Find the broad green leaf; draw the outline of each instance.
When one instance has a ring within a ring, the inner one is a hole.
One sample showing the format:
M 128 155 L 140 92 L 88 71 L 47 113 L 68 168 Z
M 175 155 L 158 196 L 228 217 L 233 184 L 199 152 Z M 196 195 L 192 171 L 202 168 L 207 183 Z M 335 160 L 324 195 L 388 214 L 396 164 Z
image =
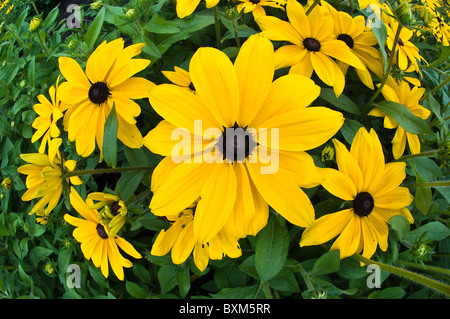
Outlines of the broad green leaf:
M 132 297 L 140 299 L 144 299 L 149 297 L 149 294 L 146 290 L 135 283 L 134 282 L 126 281 L 126 289 L 127 291 Z
M 340 130 L 343 136 L 347 143 L 351 144 L 357 132 L 363 125 L 358 121 L 346 118 Z
M 322 88 L 320 93 L 320 97 L 337 108 L 344 111 L 348 112 L 352 114 L 359 115 L 360 113 L 360 109 L 357 104 L 356 104 L 349 98 L 343 94 L 342 94 L 338 97 L 337 98 L 332 88 Z
M 264 298 L 263 294 L 262 289 L 258 289 L 258 285 L 254 285 L 250 286 L 241 287 L 233 288 L 226 288 L 222 289 L 219 293 L 211 295 L 215 299 L 257 299 Z
M 160 284 L 162 294 L 166 293 L 173 289 L 177 284 L 177 277 L 178 267 L 174 265 L 165 265 L 167 266 L 162 266 L 159 270 L 157 274 L 158 280 Z
M 286 227 L 279 224 L 275 218 L 271 218 L 266 226 L 260 232 L 257 236 L 257 240 L 255 250 L 255 266 L 261 280 L 265 282 L 275 277 L 279 273 L 286 261 L 287 257 L 289 242 L 289 235 Z
M 430 68 L 432 68 L 437 67 L 446 61 L 450 56 L 450 46 L 442 46 L 441 49 L 441 54 L 438 59 L 432 62 L 427 66 Z
M 421 118 L 415 115 L 405 106 L 399 103 L 383 100 L 373 105 L 390 116 L 404 129 L 408 132 L 412 134 L 432 134 L 432 132 L 425 121 Z
M 400 240 L 401 240 L 409 233 L 410 229 L 410 225 L 408 221 L 405 216 L 399 215 L 395 215 L 390 218 L 389 221 L 390 226 L 396 231 L 398 235 Z
M 176 280 L 178 284 L 180 296 L 183 298 L 185 298 L 189 292 L 190 288 L 190 273 L 189 268 L 186 263 L 178 268 L 178 271 L 176 275 Z
M 450 235 L 450 230 L 447 226 L 442 223 L 438 221 L 432 221 L 416 229 L 409 232 L 405 239 L 409 242 L 413 243 L 420 238 L 424 241 L 428 240 L 439 241 L 444 239 Z
M 432 192 L 430 187 L 417 187 L 414 196 L 414 203 L 417 208 L 425 215 L 427 215 L 432 204 Z
M 116 167 L 117 163 L 117 140 L 118 122 L 115 108 L 114 104 L 105 122 L 103 142 L 102 151 L 105 162 L 111 167 Z
M 85 41 L 87 45 L 89 50 L 92 49 L 101 31 L 103 24 L 105 16 L 105 9 L 102 7 L 97 14 L 97 15 L 87 31 L 84 37 L 84 41 Z
M 335 251 L 330 251 L 325 253 L 320 257 L 317 260 L 314 264 L 314 265 L 309 275 L 313 275 L 315 276 L 319 275 L 323 275 L 335 272 L 339 270 L 340 264 L 340 254 L 339 250 L 333 250 Z
M 381 54 L 383 59 L 384 71 L 385 73 L 387 70 L 387 54 L 385 48 L 386 41 L 387 37 L 387 29 L 383 21 L 375 16 L 373 23 L 372 21 L 372 29 L 371 29 L 377 40 L 379 45 L 379 50 Z M 376 15 L 373 12 L 372 16 Z

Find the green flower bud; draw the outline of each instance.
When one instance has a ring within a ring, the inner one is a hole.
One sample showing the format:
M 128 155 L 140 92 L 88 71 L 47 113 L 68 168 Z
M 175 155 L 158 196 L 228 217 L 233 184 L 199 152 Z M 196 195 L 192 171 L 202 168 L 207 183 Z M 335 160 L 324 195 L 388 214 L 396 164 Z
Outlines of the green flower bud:
M 137 14 L 135 9 L 131 8 L 133 9 L 129 9 L 125 14 L 126 18 L 131 21 L 133 21 L 137 18 Z
M 400 20 L 400 21 L 404 26 L 408 26 L 412 24 L 414 22 L 415 18 L 412 11 L 411 5 L 405 0 L 399 0 L 399 4 L 395 10 L 396 15 L 397 15 Z
M 2 187 L 6 190 L 10 189 L 12 186 L 12 180 L 8 177 L 6 177 L 1 183 Z
M 38 17 L 34 17 L 31 21 L 29 25 L 29 31 L 32 32 L 36 31 L 40 24 L 40 19 Z
M 325 146 L 321 153 L 321 160 L 322 162 L 331 161 L 334 157 L 335 152 L 333 147 L 329 145 Z
M 90 4 L 90 5 L 93 10 L 99 10 L 102 6 L 102 1 L 96 1 Z

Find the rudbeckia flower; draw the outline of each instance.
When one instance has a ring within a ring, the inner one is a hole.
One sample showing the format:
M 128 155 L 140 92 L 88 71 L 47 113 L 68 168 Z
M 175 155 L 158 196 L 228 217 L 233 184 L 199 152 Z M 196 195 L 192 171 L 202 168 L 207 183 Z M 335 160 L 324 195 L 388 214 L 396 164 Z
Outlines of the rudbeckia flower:
M 423 96 L 425 89 L 414 86 L 412 89 L 408 83 L 404 81 L 397 82 L 391 77 L 389 77 L 381 92 L 386 100 L 395 102 L 405 106 L 415 115 L 423 119 L 427 119 L 431 113 L 429 110 L 419 104 L 419 100 Z M 394 158 L 397 159 L 402 156 L 408 143 L 411 154 L 416 154 L 420 153 L 420 141 L 417 134 L 413 134 L 406 131 L 391 117 L 384 112 L 376 108 L 367 113 L 373 116 L 384 117 L 384 127 L 390 129 L 396 129 L 396 132 L 392 140 L 392 149 Z
M 119 247 L 126 253 L 134 258 L 138 259 L 142 257 L 131 244 L 123 238 L 116 235 L 112 235 L 108 233 L 108 227 L 102 224 L 98 216 L 97 210 L 88 208 L 93 205 L 92 199 L 87 198 L 85 203 L 73 187 L 71 187 L 70 202 L 72 206 L 83 218 L 78 218 L 65 213 L 64 219 L 70 224 L 76 227 L 73 232 L 74 238 L 81 243 L 81 249 L 85 258 L 92 261 L 95 266 L 100 268 L 103 275 L 106 279 L 109 274 L 109 263 L 113 271 L 119 280 L 124 280 L 124 272 L 123 267 L 129 268 L 133 265 L 131 261 L 123 257 L 118 248 Z
M 58 91 L 59 75 L 55 86 L 51 86 L 49 90 L 50 102 L 42 93 L 37 97 L 40 103 L 35 104 L 33 107 L 38 116 L 31 125 L 37 130 L 32 136 L 31 143 L 34 143 L 42 137 L 42 141 L 39 148 L 39 153 L 44 153 L 48 144 L 52 138 L 56 138 L 60 136 L 60 131 L 57 125 L 58 120 L 63 117 L 63 112 L 67 109 L 67 105 L 61 103 Z
M 118 232 L 126 222 L 126 217 L 128 210 L 123 200 L 122 200 L 116 195 L 99 192 L 89 193 L 88 198 L 94 201 L 98 201 L 89 209 L 95 209 L 100 210 L 99 214 L 99 218 L 101 218 L 103 225 L 109 227 L 109 231 L 110 237 L 118 233 Z
M 168 79 L 174 84 L 178 85 L 187 89 L 190 91 L 195 93 L 195 87 L 194 87 L 190 77 L 189 72 L 179 67 L 175 66 L 173 71 L 162 71 L 163 75 Z
M 309 78 L 315 72 L 320 79 L 328 85 L 333 87 L 335 94 L 338 96 L 342 93 L 345 85 L 345 78 L 343 73 L 333 58 L 359 69 L 364 70 L 365 66 L 361 61 L 344 42 L 335 38 L 333 33 L 334 25 L 332 17 L 328 14 L 324 14 L 325 10 L 317 6 L 307 15 L 302 5 L 295 0 L 288 0 L 286 8 L 287 15 L 289 22 L 284 21 L 275 17 L 267 16 L 261 17 L 255 20 L 263 32 L 269 39 L 276 41 L 287 41 L 291 43 L 280 47 L 275 53 L 276 61 L 275 65 L 277 69 L 286 67 L 290 67 L 289 72 L 303 75 Z
M 28 201 L 39 198 L 40 199 L 34 206 L 30 212 L 32 214 L 41 210 L 47 215 L 56 207 L 63 192 L 63 177 L 64 171 L 74 171 L 77 162 L 73 160 L 61 161 L 60 156 L 55 156 L 51 163 L 47 154 L 33 153 L 31 154 L 21 154 L 20 157 L 25 161 L 29 163 L 18 168 L 17 171 L 22 174 L 27 175 L 26 182 L 27 190 L 22 196 L 22 201 Z M 78 185 L 82 184 L 81 178 L 74 176 L 69 178 L 64 182 Z
M 364 16 L 359 15 L 354 18 L 347 13 L 342 11 L 338 11 L 328 3 L 324 2 L 322 6 L 328 9 L 334 21 L 334 34 L 337 39 L 343 41 L 361 61 L 365 65 L 364 69 L 355 69 L 358 76 L 365 85 L 373 90 L 374 87 L 370 70 L 380 79 L 383 77 L 383 64 L 380 52 L 374 47 L 378 43 L 376 38 L 372 31 L 366 29 L 365 20 Z M 337 61 L 337 63 L 345 75 L 347 72 L 349 65 L 341 61 Z
M 329 250 L 340 250 L 341 259 L 363 251 L 363 256 L 369 258 L 374 254 L 378 246 L 385 252 L 388 246 L 389 220 L 394 215 L 404 215 L 410 223 L 414 222 L 412 215 L 406 207 L 412 203 L 413 197 L 407 188 L 399 186 L 406 177 L 404 162 L 395 162 L 386 164 L 380 141 L 375 131 L 371 129 L 369 134 L 365 128 L 361 128 L 355 136 L 349 151 L 339 140 L 333 139 L 336 151 L 336 158 L 338 170 L 331 168 L 324 168 L 320 169 L 324 177 L 323 187 L 333 195 L 346 201 L 352 201 L 351 207 L 337 212 L 325 215 L 319 218 L 310 226 L 306 228 L 302 235 L 300 246 L 319 245 L 337 237 Z
M 266 16 L 266 12 L 265 11 L 264 6 L 278 8 L 284 10 L 283 6 L 287 3 L 283 0 L 282 1 L 274 0 L 239 0 L 240 3 L 237 6 L 237 11 L 239 12 L 244 11 L 242 12 L 247 13 L 251 12 L 252 13 L 254 18 L 256 19 L 258 17 L 262 16 Z
M 320 88 L 312 80 L 297 74 L 286 75 L 274 80 L 274 51 L 272 43 L 259 33 L 250 37 L 242 46 L 234 65 L 224 53 L 214 48 L 199 48 L 190 61 L 189 72 L 197 94 L 172 84 L 158 85 L 150 91 L 150 104 L 165 119 L 144 137 L 144 145 L 157 154 L 165 156 L 153 173 L 152 188 L 153 196 L 149 206 L 156 216 L 169 216 L 186 208 L 199 198 L 194 217 L 193 230 L 196 241 L 202 243 L 210 241 L 223 229 L 240 238 L 256 233 L 267 224 L 268 204 L 291 223 L 305 227 L 313 221 L 314 210 L 309 199 L 300 187 L 310 187 L 318 185 L 321 180 L 311 156 L 305 152 L 321 145 L 331 138 L 344 123 L 342 113 L 323 107 L 307 107 L 320 95 Z M 178 134 L 184 135 L 185 139 L 176 139 Z
M 396 62 L 400 70 L 404 71 L 411 65 L 415 71 L 420 72 L 419 68 L 418 61 L 422 61 L 426 62 L 424 58 L 419 54 L 419 50 L 410 40 L 414 33 L 413 31 L 405 27 L 403 27 L 400 32 L 396 47 L 396 52 L 391 52 L 391 54 L 395 54 Z M 387 34 L 388 36 L 386 42 L 388 49 L 392 51 L 396 32 L 398 27 L 398 23 L 396 20 L 392 20 L 390 24 L 387 28 Z
M 176 0 L 176 10 L 177 16 L 181 19 L 186 17 L 192 14 L 200 3 L 200 0 Z M 206 2 L 206 8 L 211 8 L 216 6 L 219 2 L 219 0 L 205 0 Z
M 166 230 L 161 230 L 154 243 L 151 250 L 151 254 L 157 256 L 165 256 L 171 249 L 171 258 L 174 264 L 180 264 L 186 261 L 192 252 L 193 258 L 198 269 L 202 271 L 206 268 L 210 260 L 220 260 L 224 257 L 237 258 L 241 256 L 242 252 L 238 242 L 238 238 L 230 234 L 224 230 L 221 231 L 209 241 L 205 243 L 200 243 L 196 241 L 193 231 L 193 226 L 195 211 L 197 203 L 195 203 L 178 214 L 167 216 L 167 219 L 171 222 L 171 226 Z
M 64 117 L 64 125 L 68 133 L 69 140 L 76 141 L 76 149 L 78 154 L 85 157 L 89 155 L 95 150 L 96 141 L 101 153 L 103 142 L 104 124 L 114 104 L 116 110 L 118 122 L 117 138 L 130 148 L 138 148 L 142 146 L 142 136 L 136 125 L 136 118 L 141 112 L 140 106 L 132 99 L 139 99 L 148 97 L 148 90 L 155 84 L 143 78 L 131 76 L 144 69 L 149 65 L 150 61 L 145 59 L 133 59 L 133 57 L 140 53 L 145 44 L 135 44 L 124 48 L 124 40 L 120 38 L 108 43 L 105 41 L 96 48 L 87 61 L 85 74 L 79 65 L 74 59 L 67 57 L 59 57 L 59 69 L 67 81 L 60 85 L 61 100 L 70 105 Z

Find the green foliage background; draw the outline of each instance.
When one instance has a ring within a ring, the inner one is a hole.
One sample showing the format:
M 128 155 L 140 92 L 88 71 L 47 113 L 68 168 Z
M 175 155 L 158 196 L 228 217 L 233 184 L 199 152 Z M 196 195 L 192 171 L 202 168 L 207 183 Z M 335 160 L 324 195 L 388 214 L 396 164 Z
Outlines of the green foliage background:
M 72 208 L 65 197 L 53 212 L 47 225 L 41 225 L 28 213 L 33 204 L 20 199 L 26 189 L 25 180 L 16 170 L 22 164 L 19 154 L 37 152 L 38 145 L 29 143 L 33 132 L 31 125 L 36 116 L 32 108 L 39 94 L 47 95 L 49 87 L 55 83 L 59 73 L 57 60 L 61 55 L 76 58 L 82 67 L 93 50 L 103 41 L 124 37 L 128 44 L 142 42 L 146 44 L 141 56 L 151 60 L 152 64 L 139 75 L 158 84 L 168 82 L 160 71 L 172 71 L 174 66 L 186 67 L 195 50 L 202 46 L 216 46 L 214 11 L 205 8 L 203 1 L 192 16 L 181 20 L 176 17 L 175 2 L 168 0 L 104 1 L 100 9 L 94 10 L 87 4 L 81 6 L 81 28 L 69 29 L 63 16 L 53 0 L 35 2 L 15 1 L 15 9 L 8 14 L 0 13 L 3 23 L 0 35 L 0 121 L 1 179 L 11 178 L 12 188 L 0 190 L 0 297 L 5 298 L 298 298 L 448 298 L 441 293 L 400 276 L 382 272 L 381 288 L 369 288 L 365 283 L 370 274 L 354 257 L 340 260 L 338 251 L 328 252 L 331 242 L 320 246 L 300 248 L 298 244 L 303 229 L 289 224 L 273 211 L 266 227 L 256 236 L 250 236 L 240 241 L 243 253 L 241 258 L 212 261 L 204 272 L 199 271 L 191 259 L 178 266 L 171 262 L 170 255 L 159 257 L 150 255 L 151 244 L 159 230 L 168 227 L 168 223 L 151 214 L 148 207 L 151 195 L 149 189 L 151 172 L 132 172 L 117 174 L 84 176 L 79 191 L 82 196 L 94 191 L 114 190 L 127 200 L 129 207 L 129 221 L 123 235 L 145 256 L 125 272 L 125 281 L 118 281 L 112 273 L 107 279 L 82 254 L 79 245 L 72 236 L 72 227 L 61 217 Z M 381 263 L 411 270 L 448 285 L 450 277 L 449 187 L 439 187 L 440 182 L 448 180 L 449 139 L 448 134 L 449 100 L 447 84 L 426 97 L 422 104 L 433 112 L 424 125 L 405 119 L 406 125 L 421 125 L 424 156 L 406 156 L 407 178 L 404 182 L 416 197 L 410 208 L 416 221 L 411 227 L 402 216 L 391 219 L 388 252 L 377 251 L 373 259 Z M 372 94 L 358 79 L 355 73 L 348 73 L 344 94 L 337 99 L 328 87 L 315 78 L 316 83 L 323 87 L 320 97 L 314 104 L 327 106 L 345 113 L 346 122 L 336 137 L 350 144 L 356 131 L 363 125 L 374 127 L 383 143 L 386 161 L 393 161 L 390 150 L 393 131 L 383 128 L 382 119 L 361 116 L 360 109 Z M 239 15 L 233 9 L 234 3 L 222 0 L 218 7 L 221 30 L 221 48 L 233 60 L 239 51 L 235 33 L 241 42 L 259 30 L 250 13 Z M 430 65 L 421 69 L 424 78 L 422 84 L 430 92 L 449 76 L 449 47 L 438 46 L 433 36 L 414 41 Z M 162 158 L 144 149 L 132 150 L 119 143 L 111 159 L 119 166 L 155 166 Z M 342 203 L 319 187 L 306 190 L 316 210 L 316 217 L 336 211 Z M 137 124 L 144 135 L 162 120 L 153 110 L 147 100 L 137 100 L 143 110 Z M 64 152 L 77 161 L 77 169 L 105 168 L 106 163 L 98 164 L 98 155 L 83 159 L 77 155 L 73 143 L 64 139 Z M 68 288 L 66 269 L 72 263 L 81 267 L 81 288 Z M 320 159 L 323 146 L 310 152 L 318 166 L 334 166 L 334 160 L 325 163 Z M 37 9 L 42 23 L 36 32 L 28 31 L 29 22 L 36 14 Z M 332 3 L 342 10 L 350 12 L 350 2 Z M 272 15 L 285 16 L 285 12 L 269 9 Z M 276 77 L 285 74 L 287 70 L 277 70 Z M 129 9 L 135 9 L 135 15 L 126 14 Z

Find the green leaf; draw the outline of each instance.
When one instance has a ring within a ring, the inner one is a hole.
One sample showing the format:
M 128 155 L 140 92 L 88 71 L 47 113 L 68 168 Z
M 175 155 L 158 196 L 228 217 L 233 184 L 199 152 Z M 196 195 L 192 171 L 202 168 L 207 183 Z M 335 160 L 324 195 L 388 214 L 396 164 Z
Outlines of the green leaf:
M 170 21 L 166 20 L 163 18 L 157 13 L 155 13 L 150 20 L 150 21 L 143 25 L 143 29 L 151 33 L 164 34 L 175 34 L 180 32 L 180 30 L 177 26 L 177 23 L 174 21 Z
M 339 270 L 340 264 L 340 254 L 339 250 L 333 250 L 335 251 L 330 251 L 325 253 L 320 257 L 317 260 L 314 264 L 312 269 L 309 275 L 315 275 L 313 276 L 323 275 L 335 272 Z
M 432 192 L 430 187 L 417 187 L 416 190 L 414 197 L 414 203 L 417 208 L 425 215 L 427 215 L 432 204 Z
M 185 264 L 180 267 L 179 267 L 178 271 L 176 275 L 176 280 L 178 284 L 180 296 L 183 298 L 185 298 L 189 292 L 190 288 L 190 276 L 189 267 Z
M 29 287 L 33 285 L 33 280 L 31 276 L 27 274 L 26 273 L 23 268 L 21 264 L 18 265 L 19 274 L 25 286 Z
M 372 26 L 372 31 L 376 38 L 378 42 L 379 46 L 379 50 L 381 54 L 383 59 L 384 71 L 385 73 L 387 70 L 387 54 L 385 48 L 385 46 L 387 38 L 387 29 L 384 23 L 381 19 L 377 18 L 374 19 Z
M 84 37 L 84 40 L 87 45 L 89 50 L 92 49 L 101 31 L 103 24 L 105 16 L 105 9 L 102 7 L 97 14 L 97 15 L 94 20 L 91 24 Z
M 435 241 L 439 241 L 444 239 L 450 235 L 450 230 L 447 226 L 442 223 L 438 221 L 433 221 L 435 222 L 430 222 L 416 229 L 409 232 L 405 239 L 409 242 L 414 243 L 419 237 L 423 241 L 430 240 Z
M 149 297 L 149 292 L 135 283 L 134 282 L 126 281 L 126 289 L 127 291 L 132 297 L 140 299 L 144 299 Z
M 350 113 L 352 114 L 359 115 L 360 113 L 360 109 L 357 104 L 356 104 L 349 98 L 343 94 L 342 94 L 338 97 L 337 98 L 335 93 L 333 89 L 329 88 L 322 88 L 320 93 L 320 97 L 337 108 Z
M 441 54 L 438 59 L 429 64 L 428 67 L 431 68 L 437 67 L 446 61 L 450 56 L 450 46 L 442 46 L 441 49 Z
M 104 159 L 107 164 L 111 167 L 116 167 L 117 163 L 117 141 L 118 121 L 115 108 L 115 104 L 113 104 L 111 111 L 107 118 L 105 122 L 104 131 L 103 145 L 102 150 Z
M 390 116 L 404 129 L 408 132 L 412 134 L 433 134 L 427 124 L 423 119 L 419 117 L 414 115 L 407 107 L 399 103 L 384 100 L 373 105 Z
M 376 291 L 375 291 L 370 294 L 369 293 L 368 299 L 401 299 L 405 296 L 405 292 L 402 288 L 398 287 L 390 287 L 382 290 Z
M 278 223 L 275 218 L 271 218 L 268 223 L 260 232 L 257 236 L 257 240 L 255 250 L 255 266 L 259 276 L 262 281 L 265 282 L 275 277 L 279 273 L 286 261 L 287 257 L 289 242 L 289 235 L 286 228 Z
M 177 284 L 177 277 L 178 267 L 174 265 L 165 265 L 160 268 L 157 274 L 161 289 L 161 293 L 164 294 L 168 292 L 174 288 Z
M 410 230 L 410 225 L 408 221 L 405 216 L 399 215 L 395 215 L 390 218 L 389 221 L 390 226 L 396 231 L 398 235 L 400 240 L 403 240 Z
M 346 118 L 340 130 L 343 136 L 347 143 L 351 144 L 357 132 L 363 125 L 358 121 Z
M 226 288 L 222 289 L 219 293 L 211 295 L 215 299 L 247 299 L 264 298 L 262 291 L 262 289 L 258 289 L 258 285 L 253 285 L 251 286 L 240 287 L 232 288 Z

